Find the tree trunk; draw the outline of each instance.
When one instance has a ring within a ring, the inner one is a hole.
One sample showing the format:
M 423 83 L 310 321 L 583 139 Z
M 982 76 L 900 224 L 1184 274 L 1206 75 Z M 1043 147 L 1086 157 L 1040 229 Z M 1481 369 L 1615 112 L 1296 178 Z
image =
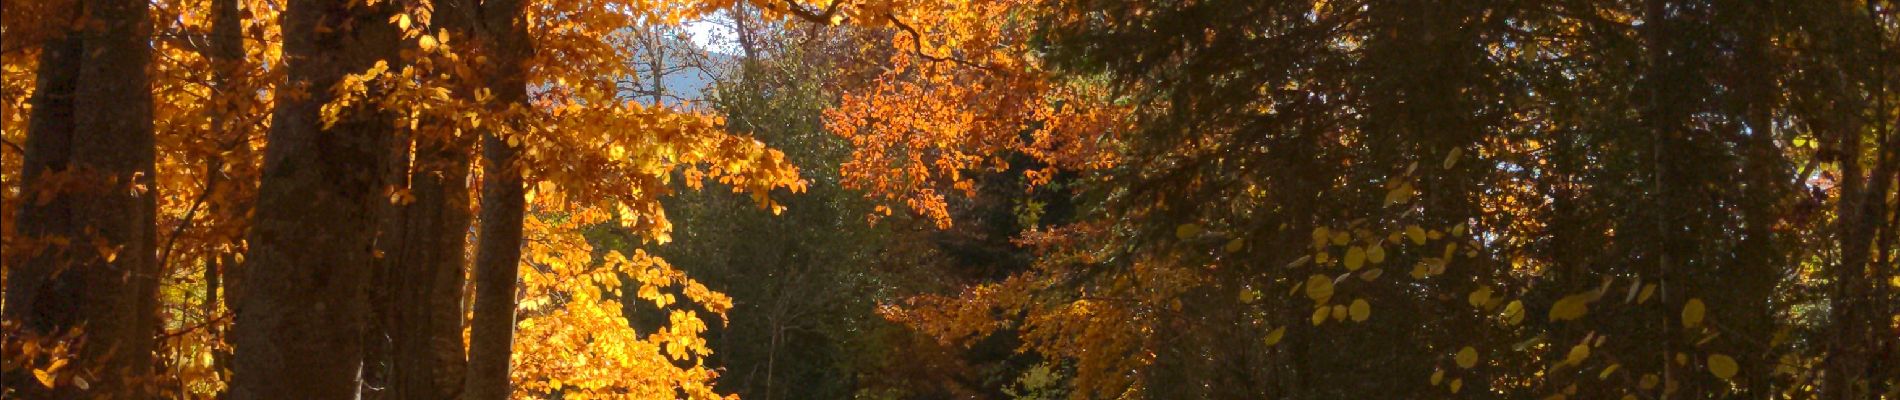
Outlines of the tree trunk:
M 466 146 L 445 142 L 445 133 L 438 135 L 418 135 L 415 161 L 410 178 L 410 189 L 415 201 L 401 207 L 398 217 L 402 226 L 383 251 L 390 315 L 388 329 L 390 344 L 389 399 L 454 399 L 461 393 L 465 366 L 462 338 L 461 296 L 466 232 L 469 225 L 467 179 L 469 171 Z
M 21 187 L 23 191 L 14 234 L 22 240 L 32 239 L 35 245 L 5 254 L 9 268 L 4 315 L 7 321 L 20 323 L 27 332 L 46 335 L 71 324 L 61 319 L 71 316 L 59 302 L 66 296 L 57 282 L 49 282 L 57 267 L 67 264 L 71 256 L 65 247 L 52 245 L 44 239 L 76 237 L 78 232 L 71 220 L 70 194 L 58 192 L 48 179 L 61 177 L 71 164 L 73 125 L 73 100 L 82 48 L 78 33 L 68 33 L 48 40 L 43 46 L 39 62 L 24 155 Z M 6 379 L 10 387 L 16 379 L 27 383 L 27 377 L 15 375 Z
M 203 53 L 211 62 L 213 70 L 212 86 L 217 106 L 211 109 L 213 125 L 220 137 L 220 144 L 232 148 L 243 148 L 235 151 L 240 157 L 250 155 L 248 136 L 236 117 L 243 111 L 236 107 L 237 101 L 251 95 L 235 82 L 244 62 L 241 10 L 237 0 L 215 0 L 212 5 L 212 24 L 209 41 L 211 47 Z M 220 304 L 228 310 L 236 303 L 231 298 L 226 281 L 236 282 L 229 273 L 238 268 L 233 252 L 239 247 L 238 238 L 232 236 L 227 243 L 229 250 L 207 255 L 205 266 L 206 294 L 203 309 L 209 332 L 216 338 L 225 334 L 219 325 L 211 322 L 217 320 Z M 213 161 L 208 169 L 206 190 L 223 196 L 205 195 L 210 201 L 208 213 L 226 221 L 237 220 L 243 207 L 222 203 L 218 197 L 230 199 L 237 186 L 236 182 L 222 179 L 225 154 L 213 154 Z M 231 353 L 223 349 L 214 349 L 212 369 L 220 371 L 229 368 Z M 248 164 L 248 157 L 240 159 L 240 163 Z M 221 304 L 220 290 L 226 291 Z
M 371 283 L 367 295 L 371 309 L 371 316 L 365 332 L 363 399 L 378 400 L 388 397 L 394 366 L 392 347 L 395 340 L 392 330 L 395 325 L 396 304 L 392 299 L 397 290 L 393 272 L 399 270 L 400 244 L 406 236 L 405 206 L 394 191 L 409 188 L 413 140 L 408 130 L 399 129 L 394 132 L 391 145 L 385 147 L 381 174 L 388 199 L 377 203 L 377 232 L 375 238 L 375 251 Z
M 390 21 L 397 4 L 333 0 L 290 0 L 282 17 L 287 82 L 279 89 L 249 243 L 243 299 L 237 312 L 235 370 L 230 392 L 234 399 L 346 399 L 358 397 L 367 311 L 366 289 L 372 260 L 375 206 L 380 198 L 379 169 L 392 128 L 389 113 L 362 104 L 337 110 L 333 124 L 327 124 L 321 108 L 334 97 L 329 89 L 347 74 L 357 74 L 395 58 L 399 36 Z
M 22 236 L 65 239 L 67 244 L 44 247 L 24 261 L 9 282 L 7 319 L 20 322 L 27 331 L 45 336 L 83 327 L 84 341 L 70 370 L 77 378 L 53 397 L 87 397 L 138 391 L 133 381 L 151 372 L 157 325 L 155 244 L 154 147 L 151 88 L 147 70 L 150 60 L 148 3 L 134 0 L 94 0 L 81 3 L 90 22 L 77 32 L 50 41 L 44 49 L 38 85 L 44 94 L 35 97 L 24 174 L 27 189 L 52 180 L 65 181 L 58 193 L 42 193 L 24 202 L 17 228 Z
M 467 381 L 465 396 L 471 400 L 499 400 L 509 397 L 509 364 L 515 320 L 516 284 L 522 244 L 522 220 L 525 210 L 524 187 L 517 159 L 520 152 L 497 133 L 492 131 L 483 134 L 483 165 L 485 173 L 481 193 L 480 225 L 474 276 L 476 284 Z M 495 108 L 526 107 L 526 62 L 532 50 L 528 41 L 522 0 L 493 0 L 483 4 L 485 20 L 479 21 L 488 37 L 480 39 L 490 49 L 487 84 L 494 95 Z

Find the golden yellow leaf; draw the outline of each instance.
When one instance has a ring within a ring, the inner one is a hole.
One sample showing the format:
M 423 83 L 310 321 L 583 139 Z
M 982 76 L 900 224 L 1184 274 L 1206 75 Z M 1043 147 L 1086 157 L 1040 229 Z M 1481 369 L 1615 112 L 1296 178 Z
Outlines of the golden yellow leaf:
M 1479 288 L 1471 292 L 1467 299 L 1469 304 L 1473 306 L 1482 308 L 1485 304 L 1491 301 L 1492 290 L 1487 286 L 1479 286 Z
M 1439 369 L 1434 371 L 1430 378 L 1430 384 L 1434 386 L 1438 385 L 1442 382 L 1444 375 L 1444 371 L 1441 369 Z
M 1402 184 L 1388 192 L 1385 198 L 1385 205 L 1388 206 L 1403 204 L 1410 200 L 1414 193 L 1413 187 L 1408 183 Z
M 1522 322 L 1525 314 L 1521 300 L 1513 300 L 1505 306 L 1504 312 L 1504 316 L 1508 325 L 1516 325 Z
M 1457 352 L 1454 358 L 1455 363 L 1461 368 L 1469 369 L 1475 366 L 1478 361 L 1479 355 L 1473 347 L 1467 346 Z
M 1581 293 L 1567 296 L 1559 299 L 1552 307 L 1549 313 L 1549 320 L 1553 322 L 1558 321 L 1574 320 L 1581 317 L 1587 313 L 1588 309 L 1588 304 L 1592 301 L 1593 297 L 1590 293 Z
M 1367 261 L 1373 264 L 1379 264 L 1383 262 L 1386 255 L 1382 244 L 1376 243 L 1366 249 L 1366 261 Z
M 1462 387 L 1462 378 L 1454 378 L 1448 385 L 1449 391 L 1454 394 L 1458 393 Z
M 1706 315 L 1706 305 L 1698 298 L 1691 298 L 1686 303 L 1681 314 L 1681 319 L 1683 326 L 1692 328 L 1700 325 L 1703 321 Z
M 1182 224 L 1177 226 L 1175 233 L 1178 239 L 1185 240 L 1191 239 L 1198 236 L 1203 232 L 1203 228 L 1196 224 L 1188 223 L 1190 224 Z
M 55 384 L 54 378 L 44 370 L 36 369 L 31 372 L 37 380 L 44 386 L 48 388 L 53 388 Z
M 1575 365 L 1579 364 L 1588 359 L 1592 350 L 1586 342 L 1572 347 L 1561 364 Z
M 1306 295 L 1311 299 L 1317 303 L 1323 304 L 1327 302 L 1334 293 L 1333 281 L 1325 275 L 1315 274 L 1310 276 L 1306 283 L 1305 288 Z
M 1415 245 L 1423 245 L 1427 239 L 1427 233 L 1423 228 L 1417 225 L 1410 225 L 1405 228 L 1405 234 Z
M 1311 317 L 1311 323 L 1316 326 L 1322 325 L 1330 315 L 1330 307 L 1322 306 L 1317 307 L 1314 313 Z
M 1355 322 L 1362 322 L 1368 319 L 1371 311 L 1369 303 L 1363 299 L 1355 299 L 1351 304 L 1349 311 L 1351 320 Z
M 1347 249 L 1344 259 L 1344 266 L 1349 271 L 1356 271 L 1363 267 L 1367 256 L 1364 248 L 1358 246 L 1354 246 Z
M 1725 380 L 1733 377 L 1738 372 L 1738 366 L 1735 360 L 1727 355 L 1719 354 L 1713 354 L 1708 357 L 1707 363 L 1710 372 L 1717 377 Z
M 1273 346 L 1278 344 L 1284 337 L 1286 327 L 1280 327 L 1272 330 L 1265 336 L 1265 344 L 1268 346 Z

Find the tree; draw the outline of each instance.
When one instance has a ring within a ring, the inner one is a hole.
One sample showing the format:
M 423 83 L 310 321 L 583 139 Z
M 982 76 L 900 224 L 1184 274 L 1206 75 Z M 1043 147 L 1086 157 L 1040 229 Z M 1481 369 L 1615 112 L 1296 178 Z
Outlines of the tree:
M 38 341 L 63 336 L 77 341 L 70 368 L 58 371 L 68 361 L 56 359 L 45 369 L 9 374 L 8 389 L 30 394 L 52 388 L 52 396 L 72 396 L 95 387 L 106 394 L 143 392 L 151 367 L 156 314 L 157 264 L 155 258 L 154 148 L 151 85 L 146 71 L 150 61 L 148 4 L 138 1 L 89 1 L 48 9 L 50 15 L 73 15 L 72 21 L 86 21 L 71 32 L 51 34 L 42 50 L 25 155 L 24 187 L 32 196 L 23 200 L 14 232 L 29 237 L 9 248 L 6 321 L 30 334 L 21 340 Z
M 466 397 L 477 400 L 502 399 L 511 394 L 509 367 L 516 320 L 516 285 L 521 257 L 525 203 L 519 149 L 515 148 L 520 139 L 509 140 L 505 133 L 489 132 L 482 135 L 482 157 L 484 176 L 480 194 L 482 204 L 474 269 L 475 289 L 474 319 L 470 345 L 470 371 L 466 383 Z M 525 13 L 526 1 L 481 2 L 481 13 L 486 19 L 472 22 L 481 24 L 483 35 L 474 36 L 495 50 L 486 68 L 492 75 L 488 81 L 490 91 L 496 96 L 490 110 L 517 110 L 527 105 L 527 57 L 534 51 L 529 47 Z M 525 129 L 517 122 L 509 127 Z
M 388 22 L 396 11 L 392 3 L 371 4 L 342 1 L 302 0 L 288 3 L 283 16 L 287 83 L 278 88 L 270 139 L 265 151 L 254 225 L 250 233 L 242 302 L 236 311 L 234 375 L 230 395 L 236 399 L 269 398 L 293 395 L 314 398 L 350 398 L 358 396 L 364 346 L 362 333 L 368 320 L 367 288 L 372 257 L 372 235 L 381 180 L 377 173 L 393 127 L 390 113 L 361 103 L 337 103 L 330 101 L 365 87 L 343 83 L 383 74 L 396 56 L 399 31 Z

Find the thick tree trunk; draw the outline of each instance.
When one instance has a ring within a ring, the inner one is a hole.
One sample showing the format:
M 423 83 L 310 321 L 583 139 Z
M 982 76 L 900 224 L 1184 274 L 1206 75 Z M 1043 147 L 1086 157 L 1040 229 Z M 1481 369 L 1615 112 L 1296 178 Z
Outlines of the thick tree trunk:
M 398 265 L 400 244 L 407 235 L 404 230 L 407 226 L 404 216 L 406 207 L 393 191 L 409 187 L 413 140 L 408 130 L 399 129 L 394 132 L 391 144 L 384 149 L 384 164 L 380 172 L 386 192 L 387 201 L 379 201 L 377 207 L 377 230 L 374 247 L 376 251 L 368 297 L 371 308 L 371 316 L 365 332 L 363 399 L 376 400 L 388 397 L 394 362 L 391 349 L 395 340 L 391 329 L 395 324 L 396 305 L 392 299 L 396 284 L 391 274 L 400 269 Z
M 497 400 L 507 398 L 510 393 L 509 376 L 512 337 L 515 326 L 515 292 L 522 241 L 522 220 L 525 209 L 524 186 L 517 160 L 519 151 L 494 132 L 487 132 L 483 139 L 483 164 L 485 173 L 481 195 L 480 225 L 474 276 L 476 285 L 465 398 L 473 400 Z M 488 82 L 497 109 L 526 105 L 525 63 L 531 50 L 526 31 L 522 0 L 494 0 L 485 3 L 483 29 L 490 37 L 482 39 L 491 51 Z
M 84 341 L 70 370 L 78 377 L 56 397 L 89 397 L 137 391 L 134 381 L 150 373 L 157 326 L 155 241 L 154 148 L 151 87 L 146 69 L 150 62 L 148 3 L 135 0 L 94 0 L 81 3 L 91 23 L 62 39 L 53 39 L 44 50 L 38 86 L 46 92 L 34 99 L 35 110 L 30 123 L 24 187 L 34 189 L 57 173 L 66 182 L 60 192 L 44 197 L 29 197 L 20 214 L 18 234 L 40 238 L 64 238 L 68 245 L 44 247 L 23 262 L 9 281 L 7 318 L 38 334 L 56 334 L 83 327 Z
M 57 282 L 49 282 L 57 267 L 70 263 L 70 253 L 65 246 L 54 246 L 45 239 L 75 237 L 79 233 L 71 220 L 70 194 L 57 192 L 47 179 L 63 176 L 70 166 L 73 136 L 73 100 L 82 48 L 78 33 L 70 33 L 47 41 L 41 51 L 25 148 L 22 176 L 23 198 L 17 216 L 16 232 L 9 232 L 24 240 L 31 240 L 37 244 L 27 251 L 6 253 L 9 268 L 4 315 L 7 321 L 19 323 L 29 332 L 47 334 L 69 325 L 71 321 L 59 320 L 73 315 L 60 304 L 65 295 Z M 13 381 L 28 382 L 26 377 L 14 376 L 7 379 L 11 387 Z
M 444 142 L 443 135 L 419 135 L 410 186 L 415 201 L 401 207 L 399 236 L 383 249 L 390 318 L 387 329 L 390 342 L 389 399 L 454 399 L 463 389 L 465 363 L 462 339 L 461 291 L 463 286 L 465 241 L 469 224 L 467 182 L 469 167 L 466 146 Z
M 389 22 L 397 4 L 334 0 L 290 0 L 282 17 L 287 82 L 280 89 L 266 152 L 243 284 L 245 293 L 237 312 L 235 370 L 230 394 L 237 399 L 345 399 L 358 397 L 363 353 L 363 331 L 368 316 L 366 290 L 372 260 L 375 206 L 381 197 L 379 169 L 392 127 L 388 112 L 360 105 L 337 110 L 333 124 L 327 124 L 321 107 L 334 97 L 328 89 L 342 78 L 395 58 L 399 36 Z

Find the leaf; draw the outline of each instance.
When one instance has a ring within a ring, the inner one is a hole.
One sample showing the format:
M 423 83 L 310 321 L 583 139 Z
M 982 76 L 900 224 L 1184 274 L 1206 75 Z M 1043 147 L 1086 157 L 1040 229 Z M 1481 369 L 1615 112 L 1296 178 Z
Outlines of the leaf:
M 1312 239 L 1313 247 L 1318 248 L 1323 248 L 1327 243 L 1330 240 L 1331 234 L 1329 229 L 1325 227 L 1317 227 L 1312 232 Z
M 1572 347 L 1568 352 L 1565 358 L 1559 365 L 1577 365 L 1588 359 L 1591 353 L 1588 343 L 1581 343 Z
M 1606 380 L 1615 372 L 1620 368 L 1620 363 L 1614 363 L 1604 368 L 1599 374 L 1599 380 Z
M 1310 276 L 1306 283 L 1305 292 L 1308 297 L 1317 303 L 1325 304 L 1334 293 L 1334 285 L 1332 280 L 1325 275 L 1315 274 Z
M 1653 283 L 1645 285 L 1638 296 L 1637 303 L 1640 304 L 1646 303 L 1653 295 L 1657 289 L 1657 285 Z
M 1385 197 L 1384 201 L 1386 207 L 1403 204 L 1410 201 L 1414 193 L 1414 189 L 1410 183 L 1405 183 L 1389 191 Z
M 1461 349 L 1454 357 L 1455 364 L 1461 368 L 1468 369 L 1474 367 L 1478 361 L 1479 355 L 1473 347 L 1467 346 Z
M 1462 386 L 1462 378 L 1454 378 L 1448 385 L 1448 389 L 1451 393 L 1456 394 L 1461 390 Z
M 1175 230 L 1176 237 L 1181 240 L 1188 240 L 1198 236 L 1203 232 L 1203 228 L 1196 224 L 1189 223 L 1178 225 Z
M 1512 325 L 1517 325 L 1522 322 L 1525 314 L 1523 304 L 1521 300 L 1513 300 L 1505 306 L 1504 314 L 1507 324 Z
M 1244 247 L 1245 243 L 1241 238 L 1236 238 L 1231 240 L 1224 246 L 1224 250 L 1228 253 L 1239 253 Z
M 1492 293 L 1491 289 L 1487 286 L 1479 286 L 1479 288 L 1471 292 L 1467 299 L 1468 303 L 1474 307 L 1482 308 L 1486 304 L 1490 302 Z
M 1451 150 L 1443 161 L 1441 167 L 1444 169 L 1450 169 L 1455 165 L 1462 154 L 1462 148 L 1454 147 Z
M 55 384 L 54 378 L 45 370 L 35 369 L 32 373 L 37 380 L 46 388 L 53 388 Z
M 1433 387 L 1439 384 L 1443 381 L 1444 375 L 1444 371 L 1441 369 L 1436 369 L 1430 378 L 1430 383 Z
M 1312 261 L 1313 257 L 1310 255 L 1303 255 L 1303 256 L 1291 262 L 1286 265 L 1287 268 L 1297 268 L 1303 266 L 1308 263 Z
M 1549 313 L 1549 320 L 1553 322 L 1560 321 L 1574 320 L 1583 316 L 1588 312 L 1588 305 L 1592 300 L 1593 296 L 1589 293 L 1581 293 L 1563 297 L 1554 303 Z
M 1686 303 L 1682 311 L 1681 317 L 1683 326 L 1690 328 L 1699 326 L 1703 321 L 1706 315 L 1706 305 L 1698 298 L 1691 298 Z
M 1365 249 L 1358 246 L 1353 246 L 1346 251 L 1344 259 L 1344 266 L 1349 271 L 1356 271 L 1363 267 L 1367 257 Z
M 1410 225 L 1405 228 L 1405 234 L 1415 245 L 1422 245 L 1426 242 L 1427 234 L 1423 228 L 1417 225 Z
M 1310 317 L 1312 325 L 1317 326 L 1322 325 L 1330 315 L 1330 307 L 1321 306 L 1316 308 L 1314 314 Z
M 1373 264 L 1380 264 L 1384 261 L 1386 254 L 1382 244 L 1375 243 L 1365 250 L 1366 261 L 1367 261 Z
M 1278 344 L 1284 337 L 1286 327 L 1280 327 L 1272 330 L 1265 336 L 1265 344 L 1268 346 L 1273 346 Z
M 1331 319 L 1338 321 L 1342 321 L 1346 319 L 1349 313 L 1347 305 L 1333 305 L 1331 308 Z
M 1708 357 L 1707 363 L 1710 372 L 1717 377 L 1726 380 L 1731 378 L 1738 372 L 1738 365 L 1734 359 L 1724 354 L 1713 354 Z
M 1368 319 L 1371 311 L 1369 303 L 1363 299 L 1355 299 L 1351 304 L 1349 312 L 1351 320 L 1355 322 L 1362 322 Z

